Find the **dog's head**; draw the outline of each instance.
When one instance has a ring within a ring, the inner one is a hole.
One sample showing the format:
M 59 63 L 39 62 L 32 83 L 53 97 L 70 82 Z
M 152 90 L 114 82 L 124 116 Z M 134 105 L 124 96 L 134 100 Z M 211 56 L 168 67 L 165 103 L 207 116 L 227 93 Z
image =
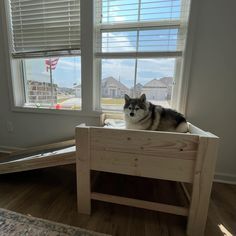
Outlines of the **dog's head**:
M 129 120 L 134 122 L 139 120 L 143 118 L 148 112 L 148 103 L 146 100 L 146 95 L 144 94 L 142 94 L 140 98 L 130 98 L 126 93 L 125 95 L 125 100 L 124 111 L 126 118 L 130 119 Z

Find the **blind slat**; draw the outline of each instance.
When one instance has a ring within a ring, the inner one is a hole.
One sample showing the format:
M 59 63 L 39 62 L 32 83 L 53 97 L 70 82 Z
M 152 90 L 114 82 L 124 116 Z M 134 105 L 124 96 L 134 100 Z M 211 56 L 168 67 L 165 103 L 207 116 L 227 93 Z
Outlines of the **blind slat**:
M 128 1 L 122 0 L 97 0 L 96 9 L 96 20 L 98 24 L 97 42 L 96 43 L 98 55 L 107 54 L 125 53 L 136 54 L 148 52 L 156 53 L 161 52 L 172 53 L 185 50 L 184 49 L 186 34 L 186 23 L 188 19 L 189 3 L 190 0 L 132 0 Z
M 13 47 L 13 54 L 23 55 L 24 52 L 28 53 L 35 52 L 55 50 L 62 50 L 64 51 L 73 49 L 80 50 L 80 0 L 10 0 L 11 18 L 11 23 Z

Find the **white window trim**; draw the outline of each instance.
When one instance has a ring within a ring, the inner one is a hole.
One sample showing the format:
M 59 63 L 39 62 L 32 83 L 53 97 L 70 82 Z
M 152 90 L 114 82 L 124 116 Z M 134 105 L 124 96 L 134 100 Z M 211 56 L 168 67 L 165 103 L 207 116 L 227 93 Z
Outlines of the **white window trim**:
M 22 96 L 23 83 L 22 82 L 19 90 L 19 80 L 23 81 L 21 76 L 22 74 L 21 70 L 17 70 L 10 55 L 11 40 L 9 12 L 7 1 L 0 1 L 2 32 L 4 39 L 4 43 L 6 66 L 6 74 L 8 81 L 9 92 L 10 96 L 11 110 L 17 112 L 23 112 L 49 114 L 64 115 L 77 116 L 98 117 L 101 115 L 100 100 L 100 77 L 98 80 L 101 70 L 100 60 L 97 59 L 95 53 L 95 36 L 96 31 L 94 19 L 94 0 L 88 0 L 84 1 L 82 0 L 81 5 L 81 72 L 82 100 L 82 110 L 77 111 L 46 109 L 30 108 L 23 107 L 19 105 L 24 98 Z M 194 38 L 197 22 L 197 15 L 199 3 L 197 0 L 191 0 L 189 21 L 184 54 L 182 60 L 182 64 L 180 73 L 180 85 L 177 93 L 180 95 L 177 100 L 175 106 L 176 109 L 185 114 L 187 103 L 189 78 L 191 70 L 191 59 L 194 42 Z M 18 91 L 14 90 L 14 86 L 17 87 Z M 118 111 L 114 113 L 122 113 Z
M 99 117 L 102 113 L 94 110 L 94 100 L 96 97 L 95 93 L 94 95 L 93 70 L 91 66 L 89 66 L 93 64 L 93 46 L 91 49 L 91 44 L 93 44 L 93 17 L 93 13 L 91 10 L 89 15 L 85 10 L 81 16 L 81 30 L 83 27 L 83 38 L 81 35 L 81 43 L 85 49 L 81 51 L 81 75 L 82 97 L 82 110 L 59 110 L 47 108 L 42 108 L 42 109 L 30 107 L 23 107 L 25 99 L 24 88 L 23 74 L 20 63 L 20 60 L 13 60 L 11 57 L 11 43 L 10 20 L 9 5 L 7 1 L 0 1 L 1 14 L 2 20 L 2 32 L 4 36 L 5 50 L 6 68 L 9 88 L 11 108 L 12 111 L 17 112 L 35 113 L 40 114 L 64 115 L 88 117 Z M 80 1 L 83 9 L 93 9 L 93 0 Z M 91 40 L 87 40 L 89 36 Z M 88 26 L 90 21 L 90 28 Z M 88 55 L 92 55 L 91 57 Z
M 183 51 L 170 52 L 166 52 L 152 53 L 151 52 L 145 53 L 140 52 L 138 53 L 103 53 L 97 52 L 95 57 L 104 58 L 145 58 L 150 57 L 161 58 L 159 57 L 165 58 L 176 57 L 176 63 L 174 75 L 175 80 L 174 82 L 175 84 L 172 95 L 176 99 L 172 99 L 171 103 L 171 107 L 179 111 L 184 114 L 186 114 L 187 103 L 188 97 L 188 92 L 191 69 L 191 62 L 192 54 L 194 43 L 194 37 L 197 25 L 197 17 L 198 8 L 200 4 L 198 0 L 191 0 L 191 3 L 189 7 L 189 18 L 187 27 L 183 30 L 186 30 L 186 39 L 185 46 Z M 170 23 L 163 21 L 161 23 L 153 22 L 146 22 L 142 23 L 138 22 L 137 25 L 141 27 L 158 26 L 163 26 L 164 24 L 168 24 L 173 27 L 177 26 L 178 27 L 183 24 L 179 21 Z M 128 28 L 135 23 L 120 23 L 112 25 L 112 29 Z M 97 26 L 98 30 L 104 29 L 111 30 L 111 25 L 104 24 Z M 109 110 L 103 112 L 114 112 Z

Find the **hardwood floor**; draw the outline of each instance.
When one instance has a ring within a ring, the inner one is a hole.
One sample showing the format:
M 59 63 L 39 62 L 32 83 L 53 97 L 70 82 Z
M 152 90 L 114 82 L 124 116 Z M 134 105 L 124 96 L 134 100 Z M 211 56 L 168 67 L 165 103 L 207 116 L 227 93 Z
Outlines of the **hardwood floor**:
M 185 235 L 186 217 L 177 216 L 112 204 L 93 201 L 92 206 L 92 216 L 78 214 L 76 208 L 76 200 L 75 165 L 68 165 L 70 166 L 57 167 L 25 172 L 12 174 L 0 175 L 0 207 L 26 214 L 63 223 L 113 235 L 122 236 L 181 236 Z M 129 196 L 133 196 L 135 192 L 140 198 L 152 200 L 157 200 L 161 202 L 186 204 L 185 199 L 179 187 L 174 182 L 164 181 L 155 181 L 150 179 L 134 178 L 106 174 L 102 174 L 96 185 L 100 189 L 111 192 L 115 191 L 122 195 L 124 191 Z M 214 183 L 213 187 L 212 196 L 206 230 L 206 236 L 218 236 L 229 235 L 223 233 L 220 229 L 218 225 L 222 224 L 232 235 L 236 235 L 236 186 L 224 184 Z

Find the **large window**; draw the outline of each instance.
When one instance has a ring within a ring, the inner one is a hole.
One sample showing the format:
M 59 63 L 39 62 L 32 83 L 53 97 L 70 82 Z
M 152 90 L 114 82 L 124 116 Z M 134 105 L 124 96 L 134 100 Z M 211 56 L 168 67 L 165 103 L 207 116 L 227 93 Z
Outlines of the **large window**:
M 8 8 L 10 36 L 9 38 L 13 79 L 14 101 L 17 107 L 40 109 L 80 110 L 85 114 L 98 116 L 102 110 L 121 111 L 124 103 L 124 93 L 136 98 L 145 92 L 148 100 L 155 104 L 159 104 L 168 107 L 176 108 L 180 104 L 183 84 L 182 80 L 182 69 L 188 21 L 189 5 L 190 0 L 61 0 L 8 0 L 3 2 Z
M 168 107 L 174 107 L 173 102 L 177 96 L 175 92 L 179 84 L 179 78 L 186 35 L 189 1 L 185 0 L 132 0 L 128 1 L 122 0 L 97 0 L 96 11 L 97 15 L 96 28 L 96 46 L 96 57 L 100 59 L 101 63 L 101 107 L 105 110 L 121 110 L 124 102 L 123 98 L 125 93 L 133 97 L 137 97 L 144 93 L 151 102 Z
M 81 109 L 81 76 L 80 39 L 80 0 L 52 0 L 48 1 L 44 0 L 9 0 L 12 47 L 11 46 L 12 59 L 16 61 L 19 68 L 17 72 L 21 73 L 20 79 L 22 80 L 23 86 L 22 94 L 24 98 L 21 106 L 37 108 L 66 109 L 74 110 Z

